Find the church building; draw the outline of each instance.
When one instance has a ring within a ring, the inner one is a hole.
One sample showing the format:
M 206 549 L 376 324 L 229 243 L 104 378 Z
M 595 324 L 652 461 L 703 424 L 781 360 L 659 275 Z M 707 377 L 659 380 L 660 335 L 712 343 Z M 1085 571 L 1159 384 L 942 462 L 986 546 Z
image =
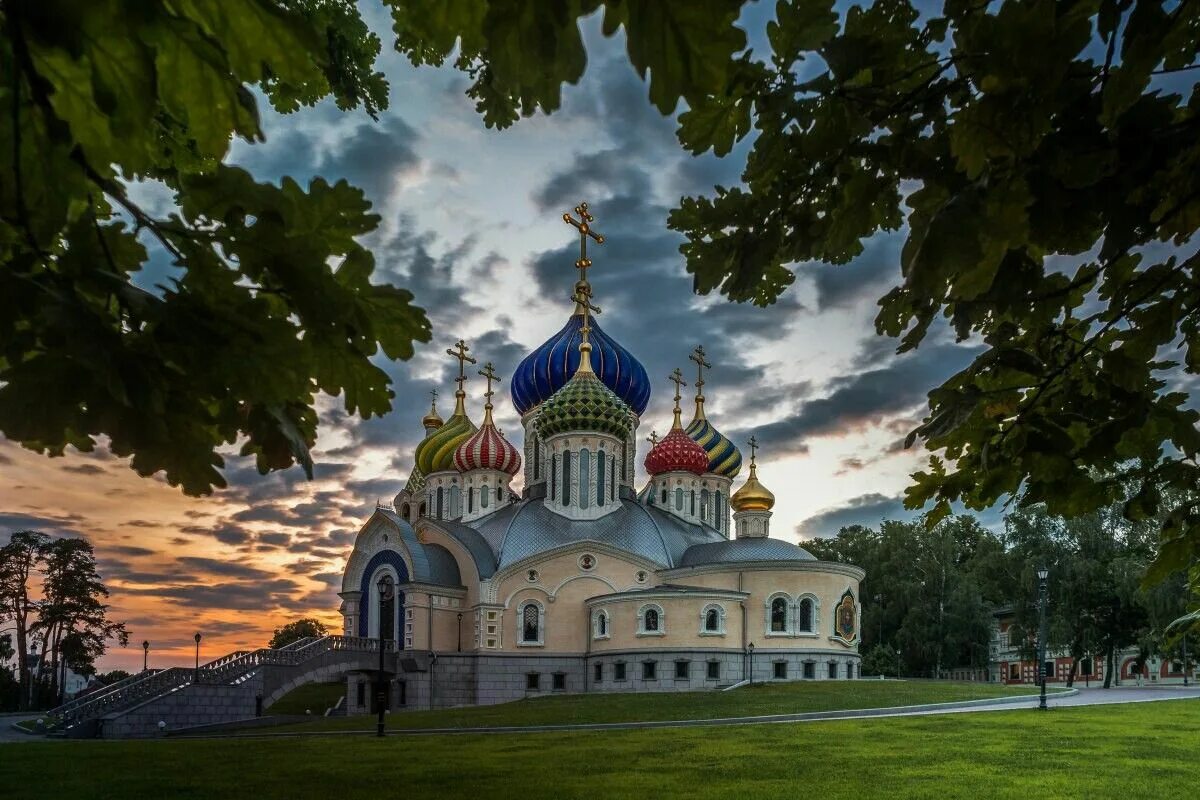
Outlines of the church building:
M 747 478 L 734 490 L 743 465 L 743 453 L 706 418 L 703 389 L 709 364 L 700 346 L 688 357 L 696 363 L 695 408 L 690 424 L 682 424 L 682 372 L 674 370 L 674 415 L 668 434 L 651 438 L 642 462 L 650 478 L 635 487 L 641 428 L 652 385 L 639 361 L 596 323 L 588 274 L 587 240 L 602 243 L 584 203 L 563 218 L 579 230 L 581 245 L 574 311 L 560 331 L 524 358 L 511 380 L 510 397 L 523 426 L 523 446 L 512 444 L 493 422 L 495 367 L 485 363 L 482 415 L 474 423 L 465 388 L 470 349 L 461 339 L 447 352 L 459 363 L 454 411 L 446 421 L 431 407 L 406 485 L 390 507 L 379 507 L 358 533 L 339 592 L 345 635 L 392 640 L 401 651 L 391 680 L 390 707 L 425 708 L 494 703 L 543 694 L 716 689 L 745 681 L 844 680 L 859 678 L 860 568 L 817 560 L 800 546 L 769 536 L 774 497 L 758 477 L 757 444 L 752 437 Z M 348 676 L 347 711 L 366 712 L 371 704 L 370 675 Z M 518 472 L 524 477 L 519 495 L 510 486 Z

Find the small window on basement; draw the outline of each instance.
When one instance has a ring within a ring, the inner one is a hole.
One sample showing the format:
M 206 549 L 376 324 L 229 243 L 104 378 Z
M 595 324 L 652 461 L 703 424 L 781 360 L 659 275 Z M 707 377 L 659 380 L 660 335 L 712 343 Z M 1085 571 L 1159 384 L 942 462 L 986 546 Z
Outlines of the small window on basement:
M 706 677 L 710 680 L 719 680 L 720 676 L 720 661 L 708 661 L 706 667 Z
M 603 678 L 603 667 L 602 663 L 595 663 L 594 666 L 594 682 L 598 683 L 602 682 Z
M 526 680 L 526 689 L 529 691 L 536 691 L 539 689 L 540 679 L 540 673 L 527 673 Z
M 653 661 L 647 661 L 642 663 L 642 679 L 646 681 L 652 681 L 657 679 L 656 672 L 657 662 Z
M 836 679 L 838 676 L 838 666 L 837 662 L 829 662 L 828 667 L 828 678 L 832 679 Z
M 779 661 L 773 663 L 773 677 L 777 679 L 785 679 L 787 676 L 787 662 L 783 661 Z
M 806 679 L 815 679 L 815 662 L 805 662 L 803 666 L 803 677 Z
M 366 682 L 359 682 L 357 685 L 357 705 L 362 708 L 366 703 Z
M 675 661 L 675 672 L 674 676 L 676 680 L 685 680 L 689 678 L 689 661 Z
M 626 664 L 623 662 L 616 662 L 614 665 L 614 681 L 622 681 L 626 680 Z
M 552 688 L 556 691 L 565 691 L 566 687 L 566 674 L 561 672 L 552 674 Z

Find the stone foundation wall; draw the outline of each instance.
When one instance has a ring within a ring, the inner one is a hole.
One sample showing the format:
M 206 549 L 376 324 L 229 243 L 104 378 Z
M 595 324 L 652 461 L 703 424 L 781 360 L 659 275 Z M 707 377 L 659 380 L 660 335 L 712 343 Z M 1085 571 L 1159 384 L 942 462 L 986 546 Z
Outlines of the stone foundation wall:
M 161 735 L 158 722 L 165 722 L 167 731 L 191 726 L 233 721 L 254 716 L 257 698 L 262 692 L 262 679 L 256 675 L 238 685 L 215 685 L 197 684 L 189 685 L 169 694 L 154 698 L 129 710 L 110 715 L 103 720 L 99 734 L 104 739 L 149 738 Z

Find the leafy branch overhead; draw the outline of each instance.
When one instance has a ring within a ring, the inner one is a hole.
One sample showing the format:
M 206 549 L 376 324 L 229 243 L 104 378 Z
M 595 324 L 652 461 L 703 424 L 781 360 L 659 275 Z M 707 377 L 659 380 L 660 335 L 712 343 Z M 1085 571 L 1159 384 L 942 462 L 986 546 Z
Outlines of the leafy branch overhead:
M 898 338 L 900 353 L 919 347 L 941 317 L 958 337 L 986 345 L 971 365 L 930 393 L 929 415 L 913 435 L 936 454 L 907 493 L 910 508 L 932 503 L 934 520 L 947 514 L 954 500 L 979 510 L 1009 496 L 1070 517 L 1126 498 L 1125 513 L 1134 521 L 1155 515 L 1163 492 L 1180 491 L 1188 497 L 1166 516 L 1153 581 L 1200 558 L 1200 433 L 1188 376 L 1200 373 L 1200 260 L 1193 244 L 1200 217 L 1199 3 L 1153 0 L 946 2 L 934 18 L 904 0 L 881 0 L 837 14 L 830 2 L 777 4 L 765 60 L 743 62 L 724 88 L 693 104 L 681 118 L 680 139 L 690 150 L 723 153 L 754 131 L 741 186 L 681 200 L 669 223 L 687 237 L 682 249 L 699 292 L 719 291 L 733 300 L 769 304 L 791 285 L 803 262 L 846 264 L 863 252 L 866 238 L 907 226 L 895 288 L 880 301 L 877 332 Z
M 254 89 L 280 112 L 292 111 L 332 95 L 341 108 L 362 107 L 372 115 L 386 104 L 386 82 L 371 68 L 380 48 L 350 3 L 316 0 L 146 4 L 113 0 L 84 4 L 6 2 L 2 5 L 0 152 L 5 171 L 0 193 L 0 431 L 34 450 L 60 455 L 68 445 L 87 451 L 101 433 L 144 476 L 164 470 L 168 481 L 195 495 L 224 484 L 218 447 L 239 441 L 263 472 L 299 463 L 311 474 L 309 450 L 316 438 L 315 393 L 341 394 L 347 410 L 367 417 L 388 412 L 392 395 L 387 376 L 370 357 L 411 357 L 414 342 L 429 339 L 429 323 L 407 290 L 370 283 L 374 259 L 359 241 L 379 223 L 359 189 L 314 178 L 306 187 L 286 178 L 280 186 L 257 182 L 247 172 L 224 163 L 233 135 L 251 142 L 263 140 Z M 162 213 L 139 204 L 136 182 L 158 182 L 174 193 L 174 210 Z M 164 284 L 145 289 L 134 280 L 152 255 L 177 268 Z

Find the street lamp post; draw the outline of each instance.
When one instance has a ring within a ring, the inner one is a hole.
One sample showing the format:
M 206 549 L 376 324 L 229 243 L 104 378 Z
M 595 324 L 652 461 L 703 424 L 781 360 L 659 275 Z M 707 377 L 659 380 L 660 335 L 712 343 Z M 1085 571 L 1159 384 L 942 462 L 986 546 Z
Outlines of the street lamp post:
M 459 612 L 457 615 L 457 622 L 458 626 L 457 637 L 457 651 L 461 653 L 462 649 L 461 630 L 463 617 L 463 613 Z
M 1186 633 L 1185 633 L 1182 640 L 1182 658 L 1183 680 L 1183 685 L 1188 687 L 1188 655 L 1187 648 L 1188 638 Z
M 750 642 L 747 647 L 749 666 L 749 682 L 752 687 L 753 684 L 753 657 L 755 646 L 753 642 Z
M 1046 658 L 1047 626 L 1046 610 L 1047 596 L 1047 582 L 1049 571 L 1045 566 L 1038 568 L 1037 573 L 1039 584 L 1039 629 L 1037 653 L 1038 663 L 1037 668 L 1040 681 L 1039 709 L 1043 710 L 1047 709 L 1046 700 L 1046 683 L 1047 677 L 1045 668 Z
M 387 695 L 384 674 L 384 652 L 385 646 L 384 631 L 384 622 L 382 614 L 384 602 L 388 597 L 392 587 L 391 576 L 385 575 L 380 577 L 377 586 L 379 597 L 378 641 L 379 655 L 378 673 L 376 690 L 377 710 L 377 737 L 383 737 L 385 733 L 385 707 Z
M 202 637 L 200 633 L 196 632 L 194 636 L 195 648 L 195 662 L 194 683 L 198 684 L 200 681 L 199 656 L 199 648 Z
M 147 671 L 148 667 L 148 654 L 150 647 L 150 643 L 148 640 L 144 640 L 142 644 L 144 655 L 143 668 L 143 672 Z

